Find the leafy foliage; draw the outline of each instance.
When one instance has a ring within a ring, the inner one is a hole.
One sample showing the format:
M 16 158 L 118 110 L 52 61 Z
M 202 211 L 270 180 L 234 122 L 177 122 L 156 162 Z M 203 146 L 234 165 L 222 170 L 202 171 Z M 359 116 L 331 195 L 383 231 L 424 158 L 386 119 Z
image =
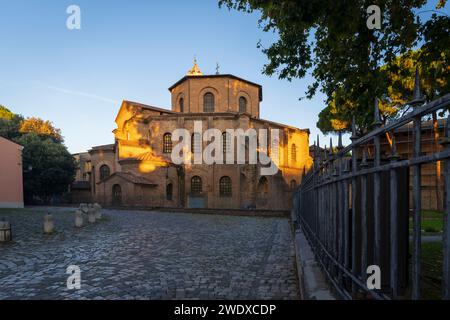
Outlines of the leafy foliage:
M 423 45 L 423 58 L 432 61 L 438 61 L 437 57 L 444 49 L 448 50 L 448 29 L 449 17 L 433 15 L 428 21 L 423 21 L 418 11 L 427 4 L 428 0 L 380 0 L 376 1 L 352 0 L 347 1 L 321 0 L 298 1 L 293 0 L 219 0 L 219 5 L 246 12 L 259 11 L 261 15 L 260 22 L 264 31 L 275 31 L 279 36 L 279 40 L 263 50 L 269 61 L 264 67 L 263 73 L 270 76 L 276 74 L 281 79 L 303 78 L 307 74 L 311 73 L 315 80 L 307 89 L 306 98 L 312 98 L 320 89 L 326 96 L 326 104 L 329 109 L 323 111 L 319 124 L 324 131 L 328 131 L 334 127 L 325 119 L 336 116 L 338 127 L 344 126 L 349 130 L 348 120 L 350 116 L 355 115 L 358 126 L 362 131 L 369 128 L 373 120 L 373 106 L 375 97 L 389 97 L 389 70 L 381 67 L 394 63 L 399 56 L 403 56 L 418 45 Z M 374 4 L 381 8 L 382 16 L 381 30 L 367 28 L 367 8 Z M 446 0 L 441 0 L 436 9 L 444 8 Z M 384 110 L 389 114 L 395 110 Z
M 16 142 L 24 146 L 23 154 L 24 180 L 25 180 L 24 187 L 25 200 L 32 203 L 36 196 L 48 203 L 52 195 L 59 195 L 65 192 L 69 184 L 73 182 L 75 167 L 74 159 L 63 144 L 54 142 L 51 138 L 43 139 L 35 133 L 28 133 L 21 136 Z
M 39 118 L 32 117 L 26 119 L 22 122 L 19 130 L 21 134 L 31 133 L 35 133 L 40 136 L 44 137 L 48 137 L 52 139 L 56 142 L 64 142 L 60 129 L 55 128 L 50 121 L 45 121 Z
M 0 117 L 0 135 L 17 143 L 23 146 L 24 190 L 25 199 L 26 203 L 32 203 L 37 198 L 45 202 L 49 201 L 51 197 L 63 194 L 67 189 L 68 185 L 73 182 L 75 171 L 75 163 L 73 158 L 64 145 L 60 130 L 54 127 L 51 122 L 42 120 L 38 118 L 33 118 L 25 119 L 21 116 L 15 114 L 5 108 L 0 110 L 5 117 Z

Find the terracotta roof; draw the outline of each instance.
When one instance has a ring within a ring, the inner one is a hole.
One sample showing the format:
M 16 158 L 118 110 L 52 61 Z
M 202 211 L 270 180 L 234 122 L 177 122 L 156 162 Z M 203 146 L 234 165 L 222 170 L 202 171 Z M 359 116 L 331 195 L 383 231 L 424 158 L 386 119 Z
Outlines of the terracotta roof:
M 90 151 L 103 150 L 110 149 L 114 150 L 115 146 L 115 144 L 110 144 L 106 145 L 96 146 L 92 147 Z
M 216 74 L 214 75 L 197 75 L 199 76 L 193 75 L 187 75 L 182 78 L 174 84 L 168 89 L 170 91 L 181 83 L 188 79 L 193 79 L 197 78 L 201 79 L 206 78 L 220 78 L 222 77 L 226 78 L 230 78 L 244 82 L 245 82 L 251 85 L 256 86 L 259 88 L 259 99 L 261 102 L 263 98 L 262 93 L 262 86 L 253 82 L 244 79 L 233 75 L 231 74 Z
M 132 183 L 137 184 L 154 186 L 158 185 L 154 183 L 148 179 L 140 176 L 138 176 L 130 172 L 116 172 L 114 173 L 104 180 L 97 183 L 98 184 L 102 183 L 116 176 L 121 178 Z
M 127 100 L 122 101 L 127 104 L 128 104 L 151 110 L 161 112 L 172 114 L 176 113 L 170 110 L 158 107 L 148 105 L 140 103 Z
M 145 161 L 164 162 L 169 163 L 171 162 L 171 158 L 168 156 L 160 155 L 160 156 L 151 151 L 140 154 L 134 159 L 141 161 Z

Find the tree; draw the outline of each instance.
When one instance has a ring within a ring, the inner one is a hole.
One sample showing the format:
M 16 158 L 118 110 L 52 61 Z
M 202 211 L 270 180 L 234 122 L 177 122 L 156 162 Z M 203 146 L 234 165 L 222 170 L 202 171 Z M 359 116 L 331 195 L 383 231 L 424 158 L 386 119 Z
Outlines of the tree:
M 0 119 L 12 120 L 11 119 L 13 118 L 14 114 L 8 109 L 5 107 L 6 106 L 0 105 Z
M 49 138 L 44 139 L 35 133 L 26 133 L 15 141 L 23 146 L 23 166 L 25 170 L 24 175 L 24 186 L 25 202 L 32 203 L 37 197 L 45 202 L 49 202 L 52 196 L 62 195 L 67 189 L 67 186 L 73 182 L 75 171 L 75 163 L 73 158 L 64 145 Z
M 22 122 L 19 130 L 21 134 L 31 133 L 35 133 L 40 136 L 44 137 L 48 137 L 52 139 L 56 142 L 63 142 L 64 140 L 61 134 L 60 129 L 55 128 L 50 121 L 45 121 L 39 118 L 32 117 L 26 119 Z
M 379 105 L 383 121 L 393 118 L 401 116 L 411 107 L 406 104 L 412 98 L 415 79 L 416 66 L 420 66 L 421 89 L 427 100 L 431 101 L 446 93 L 450 92 L 450 47 L 443 51 L 438 55 L 432 55 L 435 60 L 431 60 L 431 55 L 423 50 L 425 49 L 410 51 L 403 55 L 395 58 L 393 62 L 381 68 L 381 72 L 385 73 L 387 80 L 387 92 L 385 96 L 381 97 Z M 324 133 L 336 132 L 348 128 L 352 119 L 352 112 L 354 108 L 355 101 L 340 101 L 341 105 L 337 107 L 335 98 L 328 105 L 319 115 L 319 119 L 316 126 Z M 370 129 L 371 122 L 364 123 L 363 128 Z
M 16 138 L 20 136 L 19 129 L 24 117 L 17 115 L 12 112 L 7 108 L 1 105 L 0 106 L 0 136 L 1 136 L 10 140 L 14 140 Z
M 382 65 L 389 65 L 399 56 L 403 55 L 423 41 L 429 44 L 434 41 L 448 38 L 448 30 L 441 27 L 447 23 L 450 18 L 434 16 L 427 21 L 423 22 L 418 10 L 427 4 L 427 0 L 383 0 L 375 1 L 353 0 L 345 1 L 323 0 L 298 1 L 293 0 L 219 0 L 219 5 L 247 12 L 257 10 L 261 12 L 260 23 L 265 31 L 277 31 L 279 40 L 263 50 L 269 61 L 264 67 L 263 72 L 268 75 L 278 74 L 281 79 L 303 78 L 307 73 L 311 73 L 315 80 L 309 87 L 306 93 L 306 98 L 312 98 L 319 89 L 326 95 L 326 105 L 334 104 L 323 116 L 332 114 L 336 110 L 345 109 L 342 113 L 356 116 L 358 127 L 365 129 L 373 120 L 373 110 L 374 98 L 386 96 L 389 81 L 387 71 L 382 69 Z M 367 28 L 367 8 L 373 3 L 381 7 L 382 17 L 381 30 Z M 437 9 L 443 8 L 447 2 L 443 0 L 438 3 Z M 429 45 L 435 55 L 440 50 L 434 45 Z M 350 129 L 347 123 L 346 130 Z

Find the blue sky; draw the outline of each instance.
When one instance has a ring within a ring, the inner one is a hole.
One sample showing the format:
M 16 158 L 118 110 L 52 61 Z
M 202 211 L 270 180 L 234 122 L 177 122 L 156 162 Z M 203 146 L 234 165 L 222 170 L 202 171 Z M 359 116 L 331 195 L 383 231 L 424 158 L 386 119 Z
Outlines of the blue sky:
M 323 96 L 319 94 L 312 100 L 299 100 L 312 80 L 308 77 L 291 82 L 260 74 L 267 57 L 255 46 L 260 39 L 267 46 L 276 39 L 276 34 L 264 33 L 257 25 L 258 13 L 251 15 L 219 8 L 215 0 L 170 1 L 140 0 L 42 0 L 38 1 L 0 0 L 0 103 L 25 116 L 37 116 L 53 122 L 56 127 L 61 128 L 70 152 L 82 152 L 93 146 L 113 142 L 114 119 L 123 99 L 131 100 L 170 109 L 170 94 L 167 88 L 181 78 L 192 65 L 193 56 L 197 56 L 200 69 L 207 74 L 214 74 L 216 62 L 220 64 L 220 73 L 230 73 L 263 85 L 264 100 L 261 106 L 261 117 L 271 120 L 311 130 L 311 144 L 319 131 L 315 127 L 318 114 L 323 107 Z M 81 7 L 81 30 L 67 30 L 66 25 L 66 9 L 71 3 Z

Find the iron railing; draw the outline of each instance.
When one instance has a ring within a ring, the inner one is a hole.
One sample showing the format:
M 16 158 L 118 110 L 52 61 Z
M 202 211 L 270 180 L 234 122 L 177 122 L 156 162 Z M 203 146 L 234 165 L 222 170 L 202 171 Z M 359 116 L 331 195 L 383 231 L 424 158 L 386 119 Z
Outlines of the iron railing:
M 353 118 L 351 144 L 343 148 L 340 134 L 337 150 L 334 154 L 331 142 L 328 150 L 319 155 L 320 146 L 317 140 L 314 165 L 309 172 L 305 172 L 301 184 L 294 194 L 294 210 L 300 224 L 312 247 L 318 261 L 336 290 L 344 299 L 368 298 L 373 299 L 421 298 L 421 225 L 422 221 L 421 198 L 421 169 L 423 165 L 443 160 L 444 174 L 444 208 L 442 298 L 450 300 L 450 114 L 447 119 L 444 138 L 440 141 L 443 146 L 441 150 L 425 155 L 421 153 L 421 129 L 422 119 L 437 111 L 450 109 L 450 94 L 425 104 L 420 97 L 420 89 L 415 91 L 415 98 L 409 105 L 414 106 L 413 110 L 403 117 L 383 126 L 381 124 L 377 98 L 375 104 L 375 118 L 373 130 L 360 138 L 356 134 L 355 120 Z M 412 155 L 406 159 L 398 159 L 394 130 L 413 122 Z M 366 285 L 368 265 L 378 265 L 381 271 L 382 285 L 381 290 L 369 290 Z M 390 156 L 382 156 L 380 142 L 388 133 L 392 138 Z M 412 177 L 412 209 L 409 204 L 410 176 Z M 410 241 L 409 218 L 412 214 L 412 242 Z M 371 148 L 373 156 L 368 160 L 368 148 Z M 416 89 L 419 83 L 416 78 Z

